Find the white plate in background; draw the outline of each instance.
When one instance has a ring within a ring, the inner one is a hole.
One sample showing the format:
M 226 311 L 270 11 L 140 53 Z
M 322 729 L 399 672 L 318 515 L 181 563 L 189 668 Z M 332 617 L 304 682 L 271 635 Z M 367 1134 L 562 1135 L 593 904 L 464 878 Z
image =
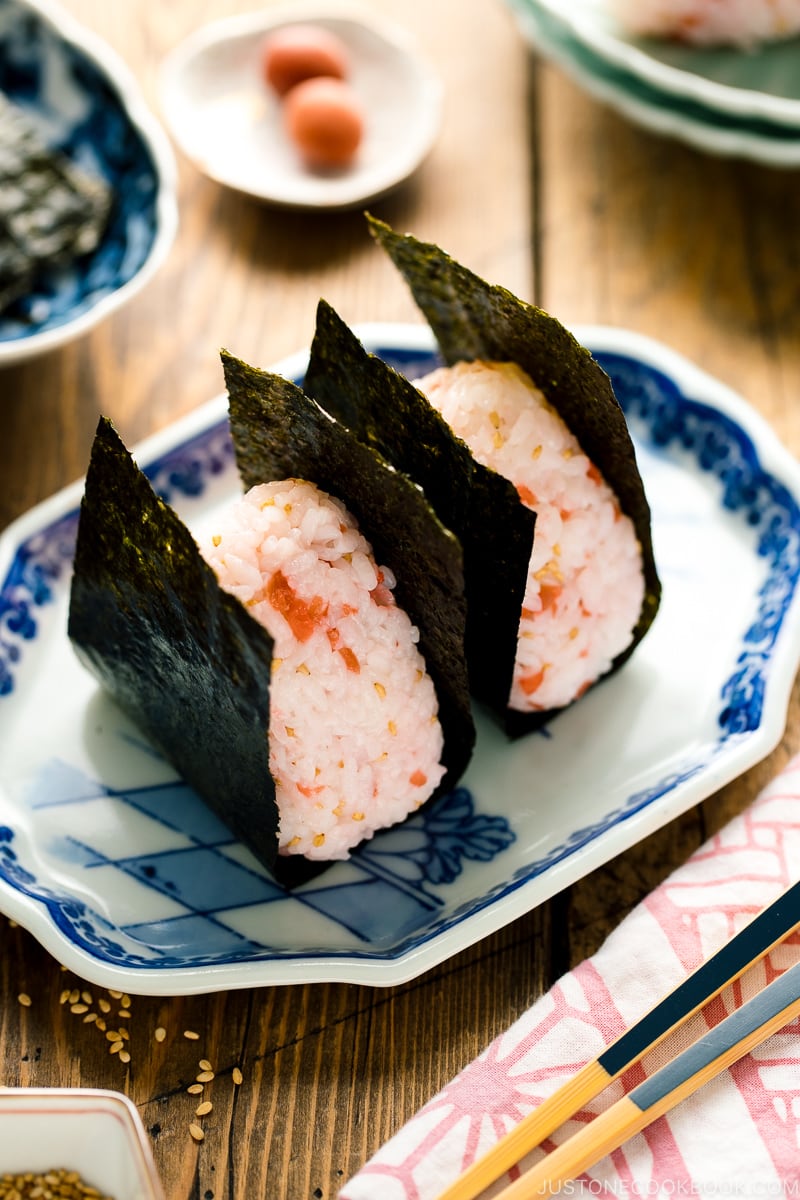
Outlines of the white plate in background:
M 303 209 L 347 209 L 384 195 L 411 176 L 432 149 L 441 121 L 442 85 L 433 71 L 414 49 L 406 33 L 359 10 L 309 9 L 294 5 L 290 8 L 270 9 L 219 21 L 199 29 L 167 56 L 161 70 L 161 100 L 164 117 L 178 145 L 198 169 L 224 185 L 275 205 Z M 305 166 L 283 128 L 281 103 L 264 81 L 261 65 L 262 46 L 268 34 L 282 25 L 310 22 L 338 35 L 350 53 L 350 83 L 362 102 L 366 115 L 363 141 L 352 164 L 337 171 L 319 172 Z

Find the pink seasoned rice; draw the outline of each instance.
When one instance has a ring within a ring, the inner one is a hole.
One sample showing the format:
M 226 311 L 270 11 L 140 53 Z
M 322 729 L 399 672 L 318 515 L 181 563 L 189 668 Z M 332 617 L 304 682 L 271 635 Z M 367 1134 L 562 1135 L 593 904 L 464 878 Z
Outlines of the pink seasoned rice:
M 553 408 L 517 364 L 474 361 L 438 369 L 416 383 L 482 464 L 495 470 L 514 483 L 522 501 L 537 512 L 533 549 L 519 630 L 518 648 L 509 705 L 519 711 L 547 710 L 568 705 L 609 669 L 614 658 L 630 644 L 645 595 L 641 549 L 631 520 L 620 512 L 615 496 Z
M 673 38 L 696 44 L 724 44 L 744 46 L 789 37 L 800 32 L 800 0 L 608 0 L 610 13 L 631 33 Z
M 230 511 L 201 549 L 225 589 L 237 597 L 268 630 L 275 642 L 271 682 L 270 765 L 280 817 L 279 844 L 281 854 L 301 854 L 313 859 L 345 859 L 354 845 L 411 814 L 429 797 L 445 773 L 440 763 L 443 742 L 434 687 L 417 646 L 418 632 L 392 595 L 395 580 L 388 568 L 376 566 L 370 546 L 343 505 L 310 483 L 292 479 L 253 487 Z

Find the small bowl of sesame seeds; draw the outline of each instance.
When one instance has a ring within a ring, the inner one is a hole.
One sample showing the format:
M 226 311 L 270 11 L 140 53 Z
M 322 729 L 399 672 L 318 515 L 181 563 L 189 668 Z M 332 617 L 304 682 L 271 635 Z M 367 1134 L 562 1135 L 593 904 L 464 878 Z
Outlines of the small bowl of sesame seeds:
M 0 1200 L 24 1200 L 47 1196 L 57 1200 L 165 1200 L 146 1135 L 134 1104 L 120 1092 L 97 1089 L 0 1088 Z

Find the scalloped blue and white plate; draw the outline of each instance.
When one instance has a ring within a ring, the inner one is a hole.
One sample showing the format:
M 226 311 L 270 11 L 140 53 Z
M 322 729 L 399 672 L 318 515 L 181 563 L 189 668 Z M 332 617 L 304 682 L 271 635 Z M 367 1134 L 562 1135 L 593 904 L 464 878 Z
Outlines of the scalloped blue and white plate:
M 14 523 L 0 538 L 0 909 L 32 932 L 60 961 L 91 982 L 142 994 L 185 994 L 237 987 L 335 980 L 386 986 L 411 979 L 534 907 L 695 804 L 768 754 L 780 738 L 800 654 L 800 470 L 762 419 L 737 395 L 659 343 L 616 329 L 589 326 L 575 331 L 608 371 L 628 416 L 652 509 L 656 556 L 664 587 L 664 601 L 653 628 L 626 666 L 539 733 L 512 743 L 480 715 L 476 755 L 459 789 L 290 894 L 275 884 L 152 750 L 79 665 L 65 634 L 70 572 L 82 483 L 69 488 Z M 197 532 L 239 487 L 227 431 L 225 397 L 220 397 L 135 450 L 157 487 Z M 423 326 L 368 325 L 357 330 L 367 345 L 410 376 L 429 369 L 435 357 L 430 332 Z M 300 353 L 274 369 L 301 380 L 306 356 Z

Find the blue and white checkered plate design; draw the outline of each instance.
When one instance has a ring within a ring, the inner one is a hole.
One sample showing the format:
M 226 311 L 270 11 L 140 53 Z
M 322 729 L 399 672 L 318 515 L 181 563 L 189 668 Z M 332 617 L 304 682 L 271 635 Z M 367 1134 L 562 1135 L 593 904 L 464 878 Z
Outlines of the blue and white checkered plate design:
M 389 985 L 409 980 L 531 909 L 674 818 L 767 755 L 781 737 L 800 647 L 800 470 L 761 418 L 738 396 L 664 346 L 621 330 L 589 326 L 575 331 L 608 372 L 628 417 L 653 513 L 654 543 L 665 598 L 652 630 L 625 667 L 540 732 L 511 743 L 479 713 L 477 752 L 459 788 L 290 893 L 277 886 L 111 703 L 79 664 L 66 635 L 70 572 L 82 485 L 69 488 L 17 521 L 0 538 L 0 910 L 27 928 L 61 962 L 91 982 L 143 994 L 186 994 L 225 988 L 327 980 Z M 227 432 L 226 400 L 222 396 L 134 450 L 155 485 L 195 532 L 240 488 Z M 368 325 L 357 330 L 367 346 L 413 377 L 435 362 L 431 333 L 423 326 Z M 307 357 L 303 352 L 273 369 L 300 382 Z

